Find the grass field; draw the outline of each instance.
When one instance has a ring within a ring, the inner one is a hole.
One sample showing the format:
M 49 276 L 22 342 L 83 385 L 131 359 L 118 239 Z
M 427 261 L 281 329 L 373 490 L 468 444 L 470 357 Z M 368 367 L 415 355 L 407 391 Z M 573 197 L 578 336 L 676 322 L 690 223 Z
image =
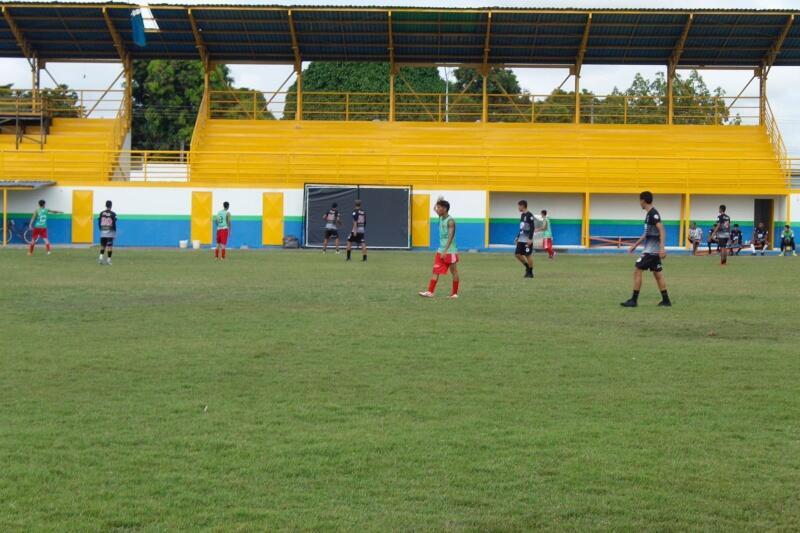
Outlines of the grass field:
M 724 271 L 716 258 L 669 257 L 664 265 L 674 308 L 655 308 L 660 296 L 648 274 L 638 309 L 621 309 L 618 304 L 630 295 L 631 256 L 559 257 L 554 263 L 538 260 L 535 280 L 522 280 L 523 269 L 507 254 L 462 255 L 462 299 L 446 301 L 447 279 L 434 301 L 418 298 L 430 273 L 430 254 L 373 252 L 367 264 L 312 252 L 233 252 L 227 264 L 214 263 L 209 253 L 117 250 L 113 268 L 97 266 L 94 251 L 57 249 L 51 257 L 0 250 L 0 530 L 94 531 L 263 530 L 709 530 L 800 530 L 800 366 L 797 309 L 799 259 L 735 257 Z

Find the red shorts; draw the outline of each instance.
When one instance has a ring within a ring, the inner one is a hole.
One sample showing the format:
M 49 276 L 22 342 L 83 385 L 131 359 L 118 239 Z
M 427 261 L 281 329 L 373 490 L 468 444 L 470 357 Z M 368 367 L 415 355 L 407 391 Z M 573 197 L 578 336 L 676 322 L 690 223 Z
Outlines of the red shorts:
M 435 258 L 433 269 L 433 274 L 445 274 L 449 271 L 450 266 L 456 264 L 459 260 L 459 256 L 456 254 L 441 254 L 437 252 Z
M 48 239 L 48 233 L 47 228 L 33 228 L 32 233 L 32 241 L 35 242 L 40 238 L 44 239 Z
M 218 229 L 217 232 L 216 240 L 218 245 L 227 245 L 229 233 L 229 229 L 225 228 L 226 229 Z

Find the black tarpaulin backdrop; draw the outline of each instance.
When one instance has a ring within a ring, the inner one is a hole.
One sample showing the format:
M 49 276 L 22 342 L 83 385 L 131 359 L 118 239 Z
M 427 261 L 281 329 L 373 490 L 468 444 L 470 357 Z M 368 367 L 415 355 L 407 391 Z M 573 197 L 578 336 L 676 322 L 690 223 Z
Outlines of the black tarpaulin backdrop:
M 324 238 L 325 224 L 323 217 L 331 207 L 332 203 L 337 202 L 343 224 L 339 229 L 340 240 L 343 247 L 352 228 L 353 220 L 352 215 L 356 198 L 360 199 L 367 218 L 366 233 L 367 246 L 373 248 L 410 248 L 409 228 L 410 224 L 410 187 L 393 188 L 387 187 L 352 186 L 329 186 L 307 185 L 305 189 L 305 210 L 304 217 L 305 247 L 320 247 Z M 329 248 L 334 243 L 329 242 Z

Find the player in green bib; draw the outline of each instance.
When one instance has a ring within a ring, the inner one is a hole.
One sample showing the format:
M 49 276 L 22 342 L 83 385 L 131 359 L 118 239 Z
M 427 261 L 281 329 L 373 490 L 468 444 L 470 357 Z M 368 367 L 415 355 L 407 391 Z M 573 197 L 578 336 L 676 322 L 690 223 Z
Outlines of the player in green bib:
M 226 259 L 226 250 L 229 234 L 231 227 L 231 215 L 229 211 L 229 202 L 223 202 L 223 208 L 214 217 L 214 222 L 217 228 L 216 235 L 216 240 L 217 242 L 214 255 L 216 259 Z
M 541 230 L 543 238 L 543 248 L 547 251 L 549 259 L 553 259 L 555 255 L 553 248 L 553 244 L 551 224 L 549 219 L 547 215 L 547 210 L 541 210 L 540 214 L 542 221 L 542 226 Z
M 449 299 L 458 299 L 459 276 L 456 264 L 459 260 L 455 238 L 456 230 L 456 223 L 454 218 L 449 215 L 450 203 L 443 199 L 438 199 L 434 209 L 439 217 L 439 246 L 436 253 L 432 276 L 429 282 L 428 290 L 419 292 L 420 297 L 433 298 L 438 279 L 441 274 L 446 274 L 449 269 L 452 273 L 453 277 L 452 291 Z
M 51 244 L 48 237 L 48 220 L 49 214 L 62 214 L 62 211 L 52 210 L 45 207 L 46 203 L 43 199 L 38 202 L 39 207 L 33 212 L 30 222 L 32 228 L 32 237 L 29 249 L 28 255 L 32 257 L 37 240 L 41 237 L 45 243 L 47 255 L 51 255 Z
M 790 225 L 786 224 L 781 235 L 781 251 L 780 256 L 783 256 L 789 253 L 790 248 L 792 256 L 797 256 L 796 250 L 795 237 L 794 233 Z

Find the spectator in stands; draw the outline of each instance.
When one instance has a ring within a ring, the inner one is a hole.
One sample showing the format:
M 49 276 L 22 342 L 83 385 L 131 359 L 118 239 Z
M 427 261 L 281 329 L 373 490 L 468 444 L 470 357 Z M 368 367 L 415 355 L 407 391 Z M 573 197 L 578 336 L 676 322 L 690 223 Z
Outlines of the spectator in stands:
M 791 225 L 786 224 L 781 235 L 781 251 L 780 255 L 783 256 L 788 252 L 789 248 L 791 248 L 792 256 L 797 256 L 796 251 L 795 238 L 794 233 L 790 226 Z
M 738 224 L 734 224 L 731 233 L 731 237 L 729 242 L 730 252 L 733 255 L 739 255 L 743 247 L 743 234 Z
M 703 236 L 703 232 L 702 228 L 698 228 L 696 222 L 692 222 L 690 226 L 688 237 L 689 242 L 692 247 L 692 256 L 697 255 L 697 251 L 699 246 L 702 242 Z
M 751 250 L 753 257 L 759 252 L 763 257 L 768 249 L 768 237 L 769 232 L 766 228 L 764 222 L 759 222 L 757 226 L 754 230 L 751 242 Z

